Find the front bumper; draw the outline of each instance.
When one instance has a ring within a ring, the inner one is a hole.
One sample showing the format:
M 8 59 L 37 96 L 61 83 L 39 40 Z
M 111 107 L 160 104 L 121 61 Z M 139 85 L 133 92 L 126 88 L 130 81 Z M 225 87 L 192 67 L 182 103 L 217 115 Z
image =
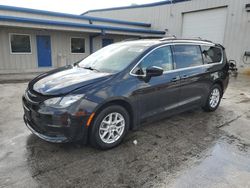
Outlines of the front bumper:
M 58 135 L 50 136 L 45 135 L 38 132 L 35 127 L 32 123 L 32 122 L 28 120 L 26 116 L 24 114 L 23 118 L 26 125 L 31 132 L 40 138 L 46 141 L 54 143 L 62 143 L 69 142 L 68 138 L 62 135 Z
M 28 101 L 24 96 L 23 99 L 23 104 L 24 114 L 23 118 L 26 125 L 31 132 L 40 138 L 46 141 L 56 143 L 60 143 L 71 142 L 80 140 L 87 141 L 88 128 L 86 127 L 86 123 L 88 119 L 89 115 L 77 115 L 73 114 L 65 109 L 60 111 L 56 110 L 46 109 L 42 107 L 38 104 L 33 104 Z

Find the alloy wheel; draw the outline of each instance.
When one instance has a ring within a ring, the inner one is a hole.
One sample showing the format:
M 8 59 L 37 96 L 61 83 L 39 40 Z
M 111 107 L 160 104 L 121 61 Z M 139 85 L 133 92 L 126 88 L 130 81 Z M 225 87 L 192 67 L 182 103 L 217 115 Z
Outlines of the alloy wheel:
M 104 143 L 111 144 L 117 141 L 122 135 L 124 131 L 125 125 L 125 119 L 120 113 L 116 112 L 111 112 L 113 113 L 110 113 L 106 116 L 103 119 L 100 125 L 99 131 L 99 135 L 101 139 Z
M 218 104 L 220 100 L 220 92 L 218 88 L 214 88 L 211 93 L 209 103 L 211 107 L 211 108 L 215 108 Z

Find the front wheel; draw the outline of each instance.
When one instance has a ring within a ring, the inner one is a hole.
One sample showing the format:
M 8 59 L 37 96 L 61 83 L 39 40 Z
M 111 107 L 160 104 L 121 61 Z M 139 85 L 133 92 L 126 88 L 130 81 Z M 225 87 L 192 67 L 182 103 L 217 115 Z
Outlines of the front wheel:
M 221 87 L 217 84 L 216 84 L 214 85 L 213 85 L 208 96 L 208 98 L 204 107 L 203 108 L 204 110 L 209 112 L 214 111 L 217 109 L 220 103 L 222 95 L 222 91 Z
M 130 121 L 128 112 L 122 107 L 117 105 L 113 105 L 105 108 L 99 113 L 97 115 L 94 120 L 92 127 L 90 138 L 90 142 L 92 146 L 103 149 L 109 149 L 114 147 L 120 144 L 120 143 L 124 137 L 128 130 Z

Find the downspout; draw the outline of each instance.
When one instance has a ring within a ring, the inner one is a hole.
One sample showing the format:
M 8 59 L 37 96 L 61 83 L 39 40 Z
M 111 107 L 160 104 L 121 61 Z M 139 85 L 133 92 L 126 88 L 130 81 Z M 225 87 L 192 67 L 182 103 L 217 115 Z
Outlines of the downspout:
M 89 40 L 90 54 L 94 53 L 93 52 L 93 39 L 96 37 L 100 36 L 104 36 L 105 35 L 105 31 L 103 30 L 100 31 L 102 32 L 97 34 L 91 35 L 89 35 Z

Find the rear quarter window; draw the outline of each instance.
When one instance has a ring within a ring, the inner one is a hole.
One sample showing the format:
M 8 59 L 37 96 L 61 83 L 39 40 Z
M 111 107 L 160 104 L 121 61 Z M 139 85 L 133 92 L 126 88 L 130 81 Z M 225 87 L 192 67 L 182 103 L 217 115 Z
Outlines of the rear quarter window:
M 220 48 L 212 46 L 201 46 L 202 55 L 204 60 L 204 64 L 206 64 L 217 63 L 221 61 L 222 57 L 222 50 Z

